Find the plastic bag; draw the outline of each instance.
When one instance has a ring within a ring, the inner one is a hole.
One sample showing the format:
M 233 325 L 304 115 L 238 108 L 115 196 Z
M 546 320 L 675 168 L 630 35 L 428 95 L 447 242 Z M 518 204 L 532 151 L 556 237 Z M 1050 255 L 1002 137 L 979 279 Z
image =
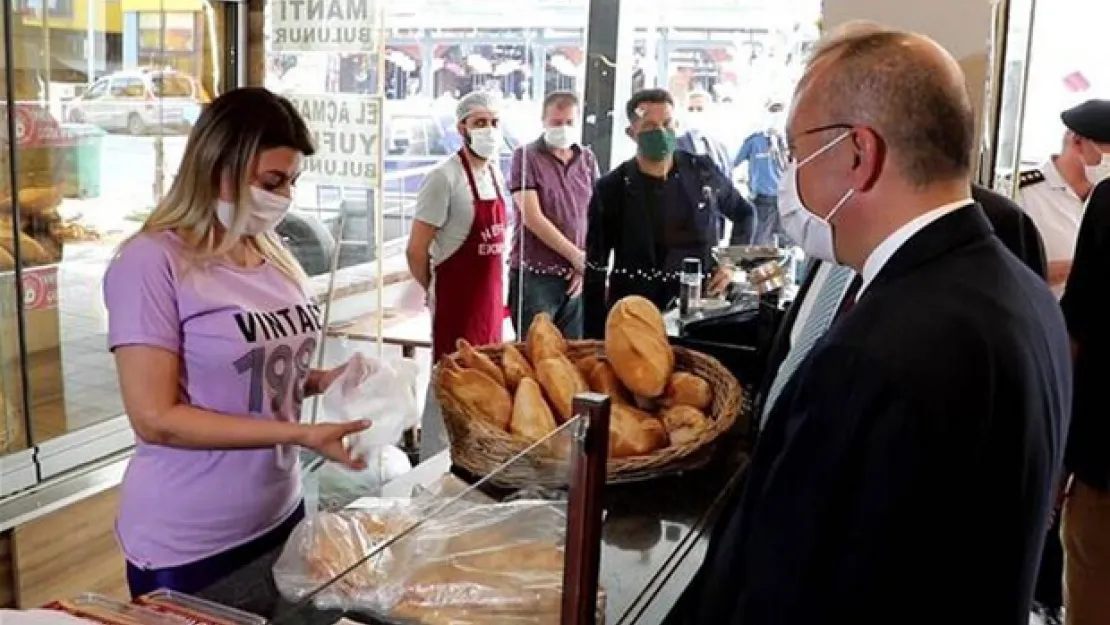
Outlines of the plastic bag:
M 373 604 L 373 591 L 386 582 L 396 559 L 391 546 L 368 558 L 381 544 L 419 521 L 419 511 L 406 500 L 361 499 L 358 507 L 337 512 L 324 512 L 307 517 L 294 529 L 273 568 L 274 581 L 279 591 L 288 601 L 299 601 L 325 584 L 337 579 L 336 584 L 319 595 L 315 602 L 322 608 L 342 608 L 350 604 L 353 597 L 361 597 L 364 602 Z
M 524 622 L 559 623 L 564 562 L 565 505 L 541 500 L 483 505 L 457 501 L 444 510 L 442 500 L 421 499 L 399 505 L 382 503 L 369 509 L 308 518 L 295 530 L 273 570 L 277 586 L 287 599 L 297 600 L 356 563 L 356 568 L 314 598 L 319 608 L 356 609 L 403 620 L 432 623 L 447 622 L 457 625 Z M 435 512 L 434 516 L 369 559 L 364 557 L 390 536 L 405 530 L 407 520 Z M 366 522 L 366 514 L 375 515 L 377 521 Z
M 374 457 L 373 449 L 395 444 L 405 429 L 416 423 L 419 417 L 416 395 L 419 366 L 414 360 L 402 359 L 383 361 L 368 357 L 356 351 L 351 357 L 345 370 L 328 388 L 322 396 L 322 407 L 325 420 L 336 421 L 371 420 L 371 427 L 351 437 L 349 443 L 352 454 L 356 457 L 367 459 Z

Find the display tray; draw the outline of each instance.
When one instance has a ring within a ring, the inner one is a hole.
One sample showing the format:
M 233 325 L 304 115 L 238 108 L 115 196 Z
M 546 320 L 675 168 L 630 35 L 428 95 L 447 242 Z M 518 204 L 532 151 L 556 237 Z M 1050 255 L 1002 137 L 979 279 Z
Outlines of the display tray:
M 170 590 L 159 590 L 139 598 L 137 603 L 144 607 L 164 614 L 186 618 L 192 625 L 266 625 L 266 618 Z

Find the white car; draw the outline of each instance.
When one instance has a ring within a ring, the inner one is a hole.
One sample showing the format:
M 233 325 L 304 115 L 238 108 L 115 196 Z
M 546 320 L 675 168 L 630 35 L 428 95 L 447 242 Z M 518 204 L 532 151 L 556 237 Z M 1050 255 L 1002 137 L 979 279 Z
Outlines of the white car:
M 65 120 L 72 123 L 89 123 L 107 130 L 125 131 L 134 135 L 140 135 L 152 130 L 158 131 L 175 130 L 187 132 L 199 116 L 201 109 L 211 100 L 202 85 L 193 76 L 170 69 L 140 69 L 117 72 L 97 80 L 81 95 L 68 102 L 65 109 Z

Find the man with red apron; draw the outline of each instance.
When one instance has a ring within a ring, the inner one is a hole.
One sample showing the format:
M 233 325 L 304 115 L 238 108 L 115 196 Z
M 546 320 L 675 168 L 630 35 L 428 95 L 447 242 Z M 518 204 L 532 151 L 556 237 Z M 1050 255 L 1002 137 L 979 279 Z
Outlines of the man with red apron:
M 466 161 L 465 155 L 460 151 L 458 158 L 463 161 L 463 167 L 473 199 L 474 215 L 470 231 L 460 248 L 433 269 L 433 362 L 438 362 L 441 357 L 456 351 L 456 341 L 462 337 L 475 346 L 501 343 L 504 320 L 503 260 L 506 207 L 500 188 L 495 182 L 496 195 L 495 199 L 482 199 L 478 191 L 473 171 Z M 491 170 L 491 179 L 497 180 Z
M 419 191 L 406 254 L 410 271 L 415 282 L 424 288 L 432 313 L 433 363 L 455 351 L 458 339 L 463 338 L 475 346 L 501 343 L 505 313 L 503 283 L 506 217 L 507 209 L 497 154 L 504 141 L 499 129 L 498 100 L 487 92 L 472 92 L 460 100 L 456 111 L 457 129 L 464 142 L 463 149 L 440 163 L 426 174 Z M 433 392 L 429 391 L 422 421 L 421 456 L 425 458 L 442 450 L 447 444 L 442 418 Z

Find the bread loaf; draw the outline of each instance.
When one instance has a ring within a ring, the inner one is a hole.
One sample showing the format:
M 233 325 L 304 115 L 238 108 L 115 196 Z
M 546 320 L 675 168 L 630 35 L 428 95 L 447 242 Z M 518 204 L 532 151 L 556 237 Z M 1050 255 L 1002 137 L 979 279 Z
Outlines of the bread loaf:
M 536 365 L 537 379 L 545 392 L 558 418 L 564 422 L 573 418 L 573 398 L 577 394 L 589 391 L 589 387 L 578 369 L 562 354 L 539 361 Z
M 662 421 L 668 435 L 669 441 L 672 446 L 690 443 L 695 441 L 710 427 L 711 423 L 707 417 L 699 410 L 690 406 L 678 405 L 664 410 L 661 414 Z
M 706 410 L 712 402 L 712 391 L 707 381 L 693 374 L 685 372 L 675 372 L 669 380 L 663 396 L 660 400 L 660 404 L 667 407 L 682 405 L 690 406 L 702 410 Z
M 543 395 L 541 388 L 533 378 L 523 378 L 518 385 L 514 399 L 512 416 L 509 431 L 530 441 L 540 440 L 558 428 L 555 418 Z
M 456 346 L 458 350 L 461 363 L 463 367 L 480 371 L 485 374 L 502 386 L 506 386 L 506 382 L 504 373 L 488 356 L 475 350 L 469 342 L 462 338 L 457 340 Z
M 605 344 L 606 356 L 614 371 L 626 388 L 636 395 L 647 398 L 656 398 L 662 395 L 674 368 L 674 355 L 666 335 L 663 319 L 657 308 L 648 299 L 638 296 L 629 296 L 618 301 L 608 313 L 605 331 Z
M 440 375 L 443 389 L 461 403 L 467 413 L 479 416 L 498 428 L 507 429 L 511 420 L 512 410 L 512 400 L 507 390 L 486 374 L 475 369 L 463 369 L 452 358 L 444 358 L 439 365 L 443 370 Z
M 516 391 L 522 378 L 535 378 L 535 372 L 532 366 L 516 347 L 511 344 L 506 344 L 503 350 L 501 362 L 506 385 L 511 391 Z
M 527 334 L 526 345 L 531 363 L 535 366 L 544 359 L 565 355 L 568 345 L 566 340 L 560 331 L 554 324 L 547 313 L 539 313 L 533 318 Z
M 610 425 L 609 455 L 613 458 L 620 458 L 647 454 L 666 446 L 668 441 L 667 433 L 662 423 L 648 414 L 626 405 L 616 404 L 611 408 Z
M 627 391 L 617 377 L 610 364 L 604 361 L 597 361 L 587 379 L 591 391 L 609 396 L 611 402 L 630 405 L 632 401 Z

